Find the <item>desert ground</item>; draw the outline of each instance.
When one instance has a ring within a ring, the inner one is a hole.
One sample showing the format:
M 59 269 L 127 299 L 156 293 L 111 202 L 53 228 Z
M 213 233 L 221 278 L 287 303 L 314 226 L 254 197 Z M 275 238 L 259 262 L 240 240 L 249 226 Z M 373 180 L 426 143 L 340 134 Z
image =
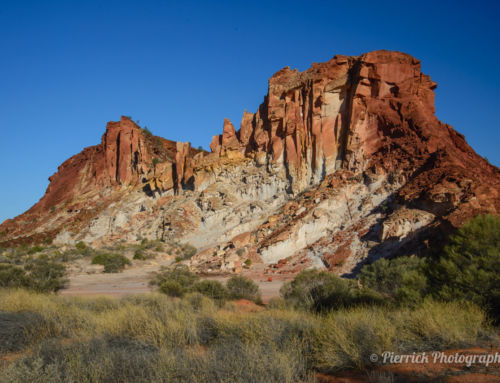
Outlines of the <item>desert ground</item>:
M 101 273 L 102 266 L 96 265 L 91 265 L 89 260 L 79 260 L 75 265 L 70 268 L 66 287 L 60 291 L 61 295 L 102 296 L 114 296 L 118 297 L 130 294 L 138 294 L 147 293 L 153 291 L 155 287 L 149 286 L 149 282 L 160 269 L 163 266 L 171 266 L 174 262 L 173 256 L 166 256 L 159 259 L 141 262 L 134 261 L 131 266 L 119 273 Z M 245 271 L 241 274 L 251 279 L 259 286 L 264 304 L 273 298 L 279 297 L 279 291 L 285 281 L 293 279 L 295 275 L 275 275 L 268 277 L 261 273 L 258 267 L 251 272 Z M 212 276 L 201 276 L 201 279 L 209 279 L 224 282 L 230 278 L 230 275 L 214 275 Z

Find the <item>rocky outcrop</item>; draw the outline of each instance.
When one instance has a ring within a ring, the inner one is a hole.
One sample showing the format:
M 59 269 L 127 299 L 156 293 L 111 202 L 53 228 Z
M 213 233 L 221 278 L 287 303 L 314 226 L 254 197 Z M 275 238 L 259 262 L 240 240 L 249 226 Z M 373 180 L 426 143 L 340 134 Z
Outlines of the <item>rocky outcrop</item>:
M 98 246 L 120 239 L 132 242 L 140 238 L 170 239 L 192 243 L 202 250 L 189 262 L 192 267 L 204 272 L 239 271 L 247 258 L 272 273 L 312 266 L 326 268 L 341 273 L 352 273 L 366 260 L 404 253 L 421 253 L 431 242 L 442 243 L 446 233 L 479 213 L 500 214 L 500 171 L 474 152 L 459 133 L 434 116 L 434 82 L 421 71 L 419 60 L 401 52 L 375 51 L 357 57 L 335 56 L 325 63 L 314 63 L 306 72 L 283 68 L 269 80 L 268 93 L 255 113 L 244 112 L 238 131 L 228 119 L 224 119 L 222 134 L 213 137 L 209 153 L 192 149 L 189 143 L 174 142 L 153 136 L 126 117 L 108 124 L 100 145 L 87 148 L 61 165 L 40 202 L 24 214 L 2 224 L 0 230 L 9 242 L 38 241 L 49 235 L 62 243 L 82 240 Z

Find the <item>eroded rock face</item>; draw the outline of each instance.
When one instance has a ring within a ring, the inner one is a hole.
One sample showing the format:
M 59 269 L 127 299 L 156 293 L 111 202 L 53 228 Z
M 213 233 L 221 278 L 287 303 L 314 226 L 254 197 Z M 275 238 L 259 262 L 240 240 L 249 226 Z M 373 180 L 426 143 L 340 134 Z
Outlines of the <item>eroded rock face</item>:
M 283 68 L 269 80 L 268 93 L 255 114 L 245 111 L 238 132 L 228 119 L 224 120 L 222 134 L 213 137 L 209 153 L 191 148 L 190 144 L 170 141 L 148 134 L 126 117 L 108 124 L 100 145 L 87 148 L 61 165 L 41 201 L 24 214 L 1 225 L 0 229 L 11 242 L 38 241 L 50 236 L 63 243 L 81 240 L 98 246 L 121 239 L 132 242 L 138 238 L 173 239 L 192 243 L 202 250 L 189 262 L 192 267 L 204 272 L 239 271 L 247 258 L 272 273 L 292 272 L 305 267 L 323 267 L 342 274 L 355 272 L 365 260 L 405 253 L 420 253 L 432 242 L 441 243 L 445 234 L 479 213 L 500 213 L 500 171 L 475 153 L 460 134 L 434 116 L 434 82 L 420 70 L 420 62 L 406 53 L 375 51 L 356 57 L 336 56 L 326 63 L 316 63 L 304 72 Z
M 377 51 L 357 57 L 336 56 L 328 62 L 316 64 L 304 72 L 285 68 L 276 73 L 269 81 L 269 92 L 256 114 L 244 113 L 240 130 L 236 133 L 231 123 L 226 119 L 222 136 L 214 136 L 211 146 L 212 152 L 219 156 L 235 150 L 285 168 L 293 190 L 299 192 L 316 183 L 339 168 L 362 171 L 383 161 L 385 170 L 396 167 L 399 153 L 394 154 L 392 163 L 387 156 L 396 141 L 410 147 L 410 153 L 433 152 L 452 143 L 453 139 L 447 129 L 432 127 L 439 124 L 434 115 L 434 89 L 437 85 L 420 72 L 420 62 L 409 55 L 397 52 Z

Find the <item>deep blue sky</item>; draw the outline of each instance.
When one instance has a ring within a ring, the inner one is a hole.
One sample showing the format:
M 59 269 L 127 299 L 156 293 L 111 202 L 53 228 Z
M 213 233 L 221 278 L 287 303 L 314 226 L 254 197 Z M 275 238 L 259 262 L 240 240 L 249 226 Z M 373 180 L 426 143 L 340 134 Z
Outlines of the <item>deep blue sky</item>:
M 496 165 L 500 165 L 499 92 L 500 54 L 498 22 L 500 9 L 496 2 L 424 1 L 288 1 L 284 2 L 236 1 L 177 2 L 155 1 L 0 1 L 0 102 L 1 136 L 0 167 L 2 183 L 0 190 L 0 222 L 22 212 L 39 200 L 48 185 L 47 179 L 64 160 L 88 146 L 99 143 L 107 122 L 130 114 L 157 135 L 208 147 L 211 137 L 221 131 L 224 117 L 229 117 L 238 127 L 244 109 L 254 112 L 266 93 L 268 78 L 285 65 L 304 70 L 313 62 L 326 61 L 336 54 L 357 55 L 371 50 L 384 49 L 404 51 L 422 60 L 422 69 L 438 83 L 436 100 L 437 116 L 464 134 L 474 149 Z

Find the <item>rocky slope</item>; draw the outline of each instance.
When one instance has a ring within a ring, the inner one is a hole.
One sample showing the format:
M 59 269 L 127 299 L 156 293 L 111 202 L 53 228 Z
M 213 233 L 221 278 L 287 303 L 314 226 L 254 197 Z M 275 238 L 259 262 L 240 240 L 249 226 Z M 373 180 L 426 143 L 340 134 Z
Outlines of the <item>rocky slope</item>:
M 214 137 L 210 145 L 211 153 L 195 150 L 187 143 L 174 142 L 153 136 L 126 117 L 108 124 L 100 145 L 87 148 L 61 165 L 51 181 L 44 197 L 27 212 L 0 225 L 1 239 L 8 244 L 41 241 L 50 237 L 57 243 L 86 242 L 99 246 L 120 240 L 132 242 L 145 238 L 190 242 L 201 251 L 189 262 L 193 268 L 206 272 L 240 272 L 244 260 L 252 260 L 252 268 L 280 273 L 292 272 L 308 266 L 324 267 L 343 274 L 353 273 L 366 260 L 406 253 L 422 253 L 433 242 L 440 242 L 450 230 L 479 213 L 500 214 L 500 171 L 474 152 L 459 133 L 434 116 L 434 82 L 420 71 L 420 62 L 406 53 L 375 51 L 356 57 L 336 56 L 326 63 L 315 63 L 305 72 L 283 68 L 270 79 L 268 93 L 256 113 L 244 112 L 239 130 L 226 118 L 222 134 Z

